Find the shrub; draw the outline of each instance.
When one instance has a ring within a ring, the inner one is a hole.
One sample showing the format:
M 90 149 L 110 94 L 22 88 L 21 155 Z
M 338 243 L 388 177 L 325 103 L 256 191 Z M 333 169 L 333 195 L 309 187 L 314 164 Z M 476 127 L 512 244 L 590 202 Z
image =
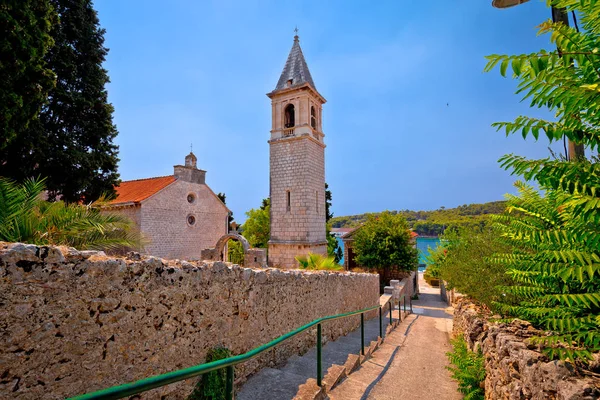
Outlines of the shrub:
M 511 199 L 508 212 L 497 220 L 505 239 L 514 245 L 518 250 L 501 254 L 497 258 L 497 262 L 509 271 L 516 283 L 505 289 L 521 301 L 517 305 L 500 302 L 505 312 L 530 321 L 538 326 L 549 330 L 548 334 L 538 338 L 549 356 L 571 361 L 590 358 L 592 352 L 600 351 L 600 205 L 600 164 L 597 159 L 590 161 L 585 158 L 582 147 L 586 146 L 593 151 L 600 147 L 600 84 L 598 48 L 600 48 L 600 3 L 595 1 L 552 0 L 547 4 L 578 15 L 579 25 L 570 27 L 560 22 L 546 21 L 539 25 L 539 33 L 549 35 L 550 40 L 557 46 L 556 50 L 517 55 L 493 55 L 488 57 L 487 71 L 499 66 L 501 75 L 506 76 L 508 72 L 520 82 L 518 92 L 531 102 L 531 106 L 547 108 L 552 116 L 550 120 L 520 116 L 511 122 L 498 122 L 493 125 L 506 134 L 520 134 L 524 137 L 545 135 L 550 141 L 564 141 L 568 138 L 574 146 L 561 157 L 532 160 L 512 154 L 500 158 L 501 165 L 527 180 L 533 180 L 547 193 L 543 199 L 533 188 L 520 185 L 521 197 Z
M 436 249 L 428 248 L 428 254 L 426 258 L 426 270 L 424 274 L 424 278 L 425 277 L 440 279 L 440 269 L 442 262 L 443 262 L 447 252 L 448 251 L 444 247 L 442 242 Z
M 453 379 L 457 380 L 460 393 L 464 394 L 464 400 L 484 400 L 484 390 L 482 386 L 486 375 L 484 363 L 484 357 L 481 351 L 475 352 L 469 351 L 464 337 L 461 335 L 451 341 L 453 350 L 446 354 L 452 366 L 446 368 L 451 371 Z
M 226 398 L 226 368 L 222 368 L 218 370 L 209 372 L 201 376 L 192 393 L 188 396 L 188 400 L 221 400 Z M 231 357 L 231 352 L 229 349 L 222 347 L 217 347 L 209 350 L 206 357 L 206 363 Z
M 229 262 L 243 266 L 244 262 L 244 252 L 242 243 L 236 240 L 230 240 L 227 244 L 228 248 L 228 258 Z
M 561 191 L 548 191 L 544 198 L 530 186 L 517 182 L 520 196 L 509 196 L 507 213 L 493 218 L 505 241 L 513 245 L 516 251 L 498 254 L 492 259 L 496 264 L 507 269 L 515 284 L 502 288 L 506 293 L 515 297 L 519 303 L 502 301 L 498 303 L 500 310 L 510 315 L 530 321 L 536 326 L 550 332 L 536 339 L 544 346 L 546 354 L 552 358 L 556 357 L 572 361 L 591 358 L 591 353 L 600 351 L 600 235 L 597 224 L 592 223 L 582 215 L 575 212 L 578 202 L 570 195 Z
M 64 245 L 82 249 L 109 250 L 121 250 L 125 248 L 138 248 L 141 244 L 139 232 L 132 221 L 122 215 L 100 212 L 105 203 L 102 199 L 89 205 L 75 204 L 67 204 L 61 201 L 49 202 L 42 199 L 44 188 L 44 180 L 28 180 L 21 184 L 0 177 L 0 241 L 30 243 L 40 245 Z
M 317 270 L 329 270 L 338 271 L 343 270 L 343 267 L 335 262 L 334 257 L 330 256 L 325 256 L 318 254 L 310 253 L 306 256 L 298 256 L 294 258 L 298 261 L 300 269 Z
M 428 269 L 432 267 L 439 270 L 439 276 L 447 282 L 450 289 L 454 288 L 461 293 L 469 296 L 478 302 L 490 307 L 502 297 L 502 290 L 499 286 L 511 285 L 512 281 L 506 273 L 507 268 L 497 263 L 493 263 L 489 259 L 494 253 L 511 251 L 512 247 L 499 240 L 499 234 L 490 227 L 483 228 L 463 228 L 447 230 L 442 238 L 442 246 L 435 251 L 436 256 L 429 258 L 431 264 Z
M 261 207 L 257 209 L 252 209 L 246 212 L 247 220 L 242 226 L 242 231 L 244 236 L 252 247 L 257 248 L 268 248 L 268 243 L 270 236 L 270 199 L 264 199 Z
M 383 279 L 387 282 L 387 274 L 393 269 L 404 271 L 416 270 L 418 263 L 418 252 L 413 242 L 408 225 L 403 216 L 399 214 L 395 215 L 387 211 L 375 216 L 369 215 L 367 222 L 357 230 L 354 236 L 353 248 L 356 254 L 355 260 L 358 264 L 369 269 L 384 270 Z

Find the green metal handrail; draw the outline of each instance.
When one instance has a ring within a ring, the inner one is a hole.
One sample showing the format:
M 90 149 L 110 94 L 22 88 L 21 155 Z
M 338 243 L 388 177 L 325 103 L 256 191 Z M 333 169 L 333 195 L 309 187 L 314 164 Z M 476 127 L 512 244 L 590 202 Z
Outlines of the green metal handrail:
M 360 310 L 346 313 L 323 317 L 315 320 L 250 351 L 239 355 L 163 374 L 142 379 L 137 381 L 108 388 L 74 397 L 70 400 L 78 400 L 119 399 L 200 375 L 223 368 L 227 368 L 227 376 L 226 389 L 227 399 L 233 399 L 234 366 L 248 360 L 298 334 L 312 327 L 317 325 L 317 351 L 318 355 L 317 364 L 317 383 L 320 387 L 322 383 L 321 358 L 321 323 L 327 321 L 346 317 L 354 315 L 361 314 L 361 354 L 364 355 L 364 313 L 374 310 L 379 309 L 380 325 L 380 335 L 382 331 L 382 306 L 378 305 Z M 392 304 L 390 300 L 390 324 L 392 324 Z

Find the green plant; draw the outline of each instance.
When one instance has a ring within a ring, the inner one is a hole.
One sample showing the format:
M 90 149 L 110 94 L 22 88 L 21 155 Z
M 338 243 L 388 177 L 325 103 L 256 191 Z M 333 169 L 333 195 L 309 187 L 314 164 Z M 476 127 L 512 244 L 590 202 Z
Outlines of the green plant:
M 54 85 L 55 77 L 53 72 L 48 67 L 44 57 L 54 44 L 50 33 L 57 20 L 55 11 L 48 0 L 3 0 L 0 9 L 0 59 L 0 83 L 0 131 L 3 135 L 0 139 L 0 170 L 2 166 L 3 154 L 8 154 L 2 152 L 9 143 L 27 130 L 29 125 L 36 117 L 47 98 L 48 92 Z
M 407 271 L 416 270 L 418 263 L 418 252 L 413 243 L 407 222 L 401 215 L 384 212 L 375 217 L 371 215 L 365 224 L 355 231 L 353 247 L 356 255 L 355 259 L 359 265 L 371 269 L 383 270 L 386 282 L 386 274 L 392 269 Z
M 463 336 L 459 336 L 451 341 L 453 350 L 446 354 L 452 366 L 446 368 L 451 371 L 453 377 L 458 383 L 459 391 L 464 394 L 464 400 L 475 400 L 484 399 L 484 390 L 482 386 L 486 375 L 483 355 L 481 351 L 475 352 L 469 351 L 465 340 Z
M 431 269 L 438 272 L 438 277 L 447 282 L 450 289 L 454 288 L 461 293 L 467 295 L 476 301 L 491 307 L 493 303 L 502 297 L 502 290 L 498 287 L 509 285 L 513 282 L 506 273 L 507 268 L 500 264 L 491 262 L 488 258 L 497 252 L 508 252 L 513 250 L 511 246 L 499 240 L 499 233 L 493 230 L 489 225 L 483 228 L 468 228 L 464 227 L 446 230 L 442 238 L 442 244 L 428 259 L 427 272 Z
M 188 396 L 188 400 L 221 400 L 226 398 L 225 394 L 226 384 L 226 368 L 221 369 L 204 374 L 199 380 L 195 387 L 193 392 Z M 207 363 L 231 357 L 232 353 L 229 349 L 222 347 L 216 347 L 209 350 L 206 357 L 205 363 Z
M 230 211 L 228 215 L 228 229 L 230 230 L 234 230 L 232 224 L 234 221 L 233 212 Z M 225 206 L 226 204 L 226 194 L 221 192 L 220 191 L 217 195 L 217 196 L 221 201 Z
M 338 263 L 343 257 L 343 253 L 342 249 L 339 245 L 337 238 L 331 234 L 329 225 L 328 223 L 326 228 L 327 248 L 327 252 L 329 256 L 333 257 L 335 262 Z
M 505 268 L 516 284 L 502 288 L 510 301 L 502 301 L 497 304 L 503 312 L 529 321 L 541 328 L 547 329 L 549 333 L 533 339 L 544 346 L 546 352 L 551 358 L 558 357 L 569 360 L 591 358 L 591 353 L 600 351 L 600 247 L 600 227 L 575 211 L 577 204 L 570 194 L 560 191 L 547 191 L 545 198 L 530 186 L 518 182 L 519 196 L 509 196 L 507 213 L 494 217 L 496 227 L 501 233 L 504 240 L 515 248 L 513 252 L 496 254 L 492 260 Z
M 44 188 L 44 180 L 27 180 L 21 185 L 0 176 L 0 241 L 31 243 L 41 245 L 63 245 L 75 247 L 79 249 L 118 250 L 131 247 L 138 248 L 141 243 L 140 236 L 132 221 L 122 215 L 100 212 L 104 203 L 100 201 L 88 205 L 68 204 L 61 201 L 51 202 L 42 200 Z
M 440 269 L 443 262 L 446 256 L 447 251 L 441 243 L 436 249 L 429 248 L 428 253 L 426 257 L 426 270 L 424 274 L 432 278 L 440 278 Z
M 27 129 L 23 129 L 0 154 L 0 175 L 22 182 L 28 177 L 41 176 L 46 178 L 47 197 L 51 200 L 62 200 L 68 203 L 89 202 L 97 200 L 104 194 L 114 194 L 114 186 L 119 183 L 118 164 L 118 147 L 114 142 L 118 132 L 112 118 L 114 109 L 108 100 L 107 85 L 109 81 L 108 72 L 103 66 L 108 50 L 104 45 L 105 30 L 101 28 L 97 13 L 91 0 L 48 0 L 58 17 L 59 23 L 53 24 L 50 33 L 54 44 L 45 55 L 45 65 L 52 71 L 57 83 L 49 89 L 36 119 L 32 120 Z M 34 81 L 35 91 L 28 88 L 30 93 L 38 92 L 40 82 Z M 45 1 L 35 1 L 38 7 Z
M 597 275 L 600 269 L 600 165 L 596 159 L 575 158 L 565 153 L 563 157 L 534 160 L 511 154 L 500 159 L 502 166 L 529 180 L 535 180 L 545 192 L 544 198 L 530 187 L 519 183 L 520 196 L 510 198 L 508 212 L 495 220 L 505 240 L 515 247 L 514 251 L 497 255 L 495 261 L 505 267 L 517 283 L 504 288 L 509 302 L 498 302 L 506 313 L 529 320 L 538 327 L 548 329 L 549 333 L 537 339 L 549 356 L 572 361 L 588 359 L 593 351 L 600 351 L 600 283 Z M 539 27 L 540 34 L 548 34 L 559 50 L 510 56 L 494 55 L 489 57 L 486 72 L 499 65 L 500 73 L 505 76 L 510 66 L 513 76 L 519 80 L 518 92 L 531 101 L 531 106 L 548 108 L 554 115 L 553 121 L 519 115 L 513 122 L 500 122 L 493 125 L 509 134 L 520 133 L 523 137 L 532 136 L 536 139 L 542 134 L 552 141 L 569 139 L 576 144 L 586 146 L 593 150 L 600 147 L 600 9 L 600 3 L 594 1 L 550 0 L 549 5 L 577 12 L 582 29 L 568 27 L 560 23 L 544 22 Z M 510 304 L 511 294 L 521 303 Z
M 325 256 L 318 254 L 310 253 L 305 256 L 298 256 L 294 258 L 298 261 L 300 269 L 317 270 L 329 270 L 338 271 L 343 270 L 343 267 L 335 262 L 334 257 L 329 256 Z
M 228 245 L 227 243 L 228 249 L 228 258 L 229 262 L 240 265 L 244 265 L 244 254 L 243 247 L 242 243 L 236 240 L 229 240 Z
M 261 207 L 257 209 L 251 209 L 246 213 L 247 219 L 242 226 L 243 235 L 249 242 L 252 247 L 257 248 L 267 248 L 270 235 L 270 203 L 269 199 L 264 199 Z
M 327 183 L 325 183 L 325 199 L 326 229 L 327 249 L 328 255 L 334 257 L 334 261 L 338 264 L 343 257 L 343 251 L 336 237 L 331 234 L 331 225 L 329 222 L 333 217 L 333 213 L 331 212 L 332 202 L 332 193 Z

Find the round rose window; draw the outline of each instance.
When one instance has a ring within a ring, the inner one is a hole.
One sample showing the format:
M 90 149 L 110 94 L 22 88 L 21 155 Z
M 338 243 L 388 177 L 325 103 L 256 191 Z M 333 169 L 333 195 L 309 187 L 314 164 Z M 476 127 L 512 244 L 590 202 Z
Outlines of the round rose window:
M 194 216 L 193 215 L 189 215 L 187 218 L 187 223 L 191 226 L 193 226 L 195 224 L 196 220 Z

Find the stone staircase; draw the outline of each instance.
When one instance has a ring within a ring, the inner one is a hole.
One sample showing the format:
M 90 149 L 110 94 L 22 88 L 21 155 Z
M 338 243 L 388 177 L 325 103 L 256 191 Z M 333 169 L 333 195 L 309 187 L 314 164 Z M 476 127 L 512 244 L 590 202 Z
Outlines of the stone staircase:
M 327 390 L 327 399 L 332 400 L 378 400 L 423 399 L 459 400 L 464 397 L 457 391 L 457 385 L 446 368 L 449 364 L 445 353 L 451 350 L 449 339 L 452 329 L 452 307 L 440 300 L 440 292 L 438 288 L 432 288 L 422 281 L 418 300 L 413 303 L 414 314 L 407 316 L 398 328 L 389 334 L 384 342 L 371 358 L 362 364 L 359 369 L 331 390 Z
M 294 400 L 326 399 L 328 392 L 370 358 L 372 354 L 382 343 L 379 337 L 379 317 L 365 321 L 365 355 L 360 357 L 361 341 L 360 326 L 355 330 L 344 336 L 323 345 L 322 351 L 323 389 L 316 384 L 317 360 L 316 346 L 303 355 L 290 357 L 286 364 L 278 368 L 264 368 L 248 380 L 237 394 L 235 399 L 244 400 L 252 400 L 256 399 L 269 400 L 296 399 Z M 398 310 L 394 310 L 392 318 L 393 324 L 389 325 L 389 313 L 385 314 L 384 320 L 385 337 L 400 323 Z

